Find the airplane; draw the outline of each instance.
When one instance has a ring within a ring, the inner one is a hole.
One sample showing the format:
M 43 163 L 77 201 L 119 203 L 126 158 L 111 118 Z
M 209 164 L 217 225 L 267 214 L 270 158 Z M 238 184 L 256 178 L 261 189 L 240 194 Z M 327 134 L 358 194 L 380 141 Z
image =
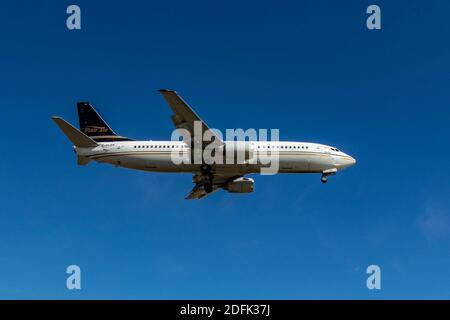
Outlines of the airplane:
M 53 120 L 72 143 L 76 154 L 78 165 L 86 165 L 92 161 L 111 164 L 120 167 L 151 172 L 182 173 L 192 173 L 194 186 L 185 199 L 200 199 L 221 189 L 225 190 L 231 193 L 250 193 L 254 191 L 254 179 L 245 175 L 260 173 L 265 164 L 260 161 L 250 161 L 271 153 L 276 154 L 278 163 L 277 173 L 321 173 L 321 182 L 326 183 L 329 176 L 334 175 L 339 171 L 352 166 L 356 163 L 356 159 L 334 147 L 316 143 L 280 141 L 223 141 L 221 137 L 207 126 L 186 102 L 173 90 L 163 89 L 159 91 L 173 111 L 171 119 L 177 130 L 188 132 L 178 141 L 138 141 L 116 134 L 89 102 L 78 102 L 77 107 L 79 122 L 79 130 L 60 117 L 52 116 Z M 193 160 L 196 142 L 204 150 L 208 141 L 197 141 L 195 137 L 195 124 L 200 123 L 201 133 L 209 132 L 212 139 L 218 146 L 219 153 L 231 150 L 232 157 L 239 150 L 245 154 L 241 161 L 208 163 L 201 158 L 199 162 L 175 163 L 172 157 L 175 151 L 185 158 Z

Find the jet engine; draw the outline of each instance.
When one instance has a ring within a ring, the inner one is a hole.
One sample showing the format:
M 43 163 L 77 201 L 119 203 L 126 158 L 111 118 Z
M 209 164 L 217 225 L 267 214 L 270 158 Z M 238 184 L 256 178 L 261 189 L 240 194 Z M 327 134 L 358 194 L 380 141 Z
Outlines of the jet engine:
M 250 193 L 254 191 L 254 180 L 250 178 L 242 177 L 241 177 L 231 181 L 226 184 L 225 188 L 228 192 L 233 193 Z

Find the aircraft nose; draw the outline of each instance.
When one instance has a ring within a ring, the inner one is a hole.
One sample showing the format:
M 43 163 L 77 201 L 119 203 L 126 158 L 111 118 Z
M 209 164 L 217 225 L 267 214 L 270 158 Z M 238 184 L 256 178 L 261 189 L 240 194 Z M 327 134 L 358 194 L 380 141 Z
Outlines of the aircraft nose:
M 342 159 L 339 162 L 339 164 L 342 170 L 343 169 L 353 166 L 356 162 L 356 160 L 352 157 L 348 155 L 346 155 L 340 158 Z
M 352 166 L 356 164 L 356 159 L 350 156 L 350 161 L 349 159 L 350 165 L 351 166 Z

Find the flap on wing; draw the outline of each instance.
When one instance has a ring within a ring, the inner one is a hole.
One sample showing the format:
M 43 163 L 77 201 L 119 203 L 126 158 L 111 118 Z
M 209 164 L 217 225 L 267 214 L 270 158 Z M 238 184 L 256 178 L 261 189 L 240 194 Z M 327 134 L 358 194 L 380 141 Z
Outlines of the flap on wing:
M 242 177 L 242 175 L 230 174 L 223 173 L 221 174 L 215 173 L 213 179 L 213 191 L 209 194 L 205 192 L 201 180 L 201 176 L 195 174 L 193 179 L 196 183 L 193 189 L 185 199 L 200 199 L 211 194 L 224 187 L 227 182 L 237 178 Z
M 210 195 L 218 190 L 219 188 L 216 186 L 213 187 L 213 191 L 210 193 L 208 193 L 206 192 L 201 184 L 196 184 L 192 190 L 187 196 L 186 199 L 200 199 L 206 196 Z

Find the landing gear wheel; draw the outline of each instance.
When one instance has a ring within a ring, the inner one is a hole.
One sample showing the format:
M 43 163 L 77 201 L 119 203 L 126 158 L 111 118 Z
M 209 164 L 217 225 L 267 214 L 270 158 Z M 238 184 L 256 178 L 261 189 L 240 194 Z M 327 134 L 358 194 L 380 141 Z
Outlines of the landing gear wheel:
M 321 180 L 322 183 L 327 183 L 327 179 L 328 180 L 326 175 L 322 175 Z
M 210 193 L 213 192 L 213 187 L 212 183 L 205 183 L 204 185 L 204 189 L 206 193 Z
M 201 170 L 202 174 L 209 174 L 211 171 L 211 166 L 207 164 L 204 164 L 201 166 Z
M 200 168 L 201 172 L 201 180 L 203 183 L 203 187 L 206 193 L 209 193 L 213 192 L 213 174 L 211 173 L 212 169 L 212 168 L 210 165 L 206 164 L 202 164 Z

